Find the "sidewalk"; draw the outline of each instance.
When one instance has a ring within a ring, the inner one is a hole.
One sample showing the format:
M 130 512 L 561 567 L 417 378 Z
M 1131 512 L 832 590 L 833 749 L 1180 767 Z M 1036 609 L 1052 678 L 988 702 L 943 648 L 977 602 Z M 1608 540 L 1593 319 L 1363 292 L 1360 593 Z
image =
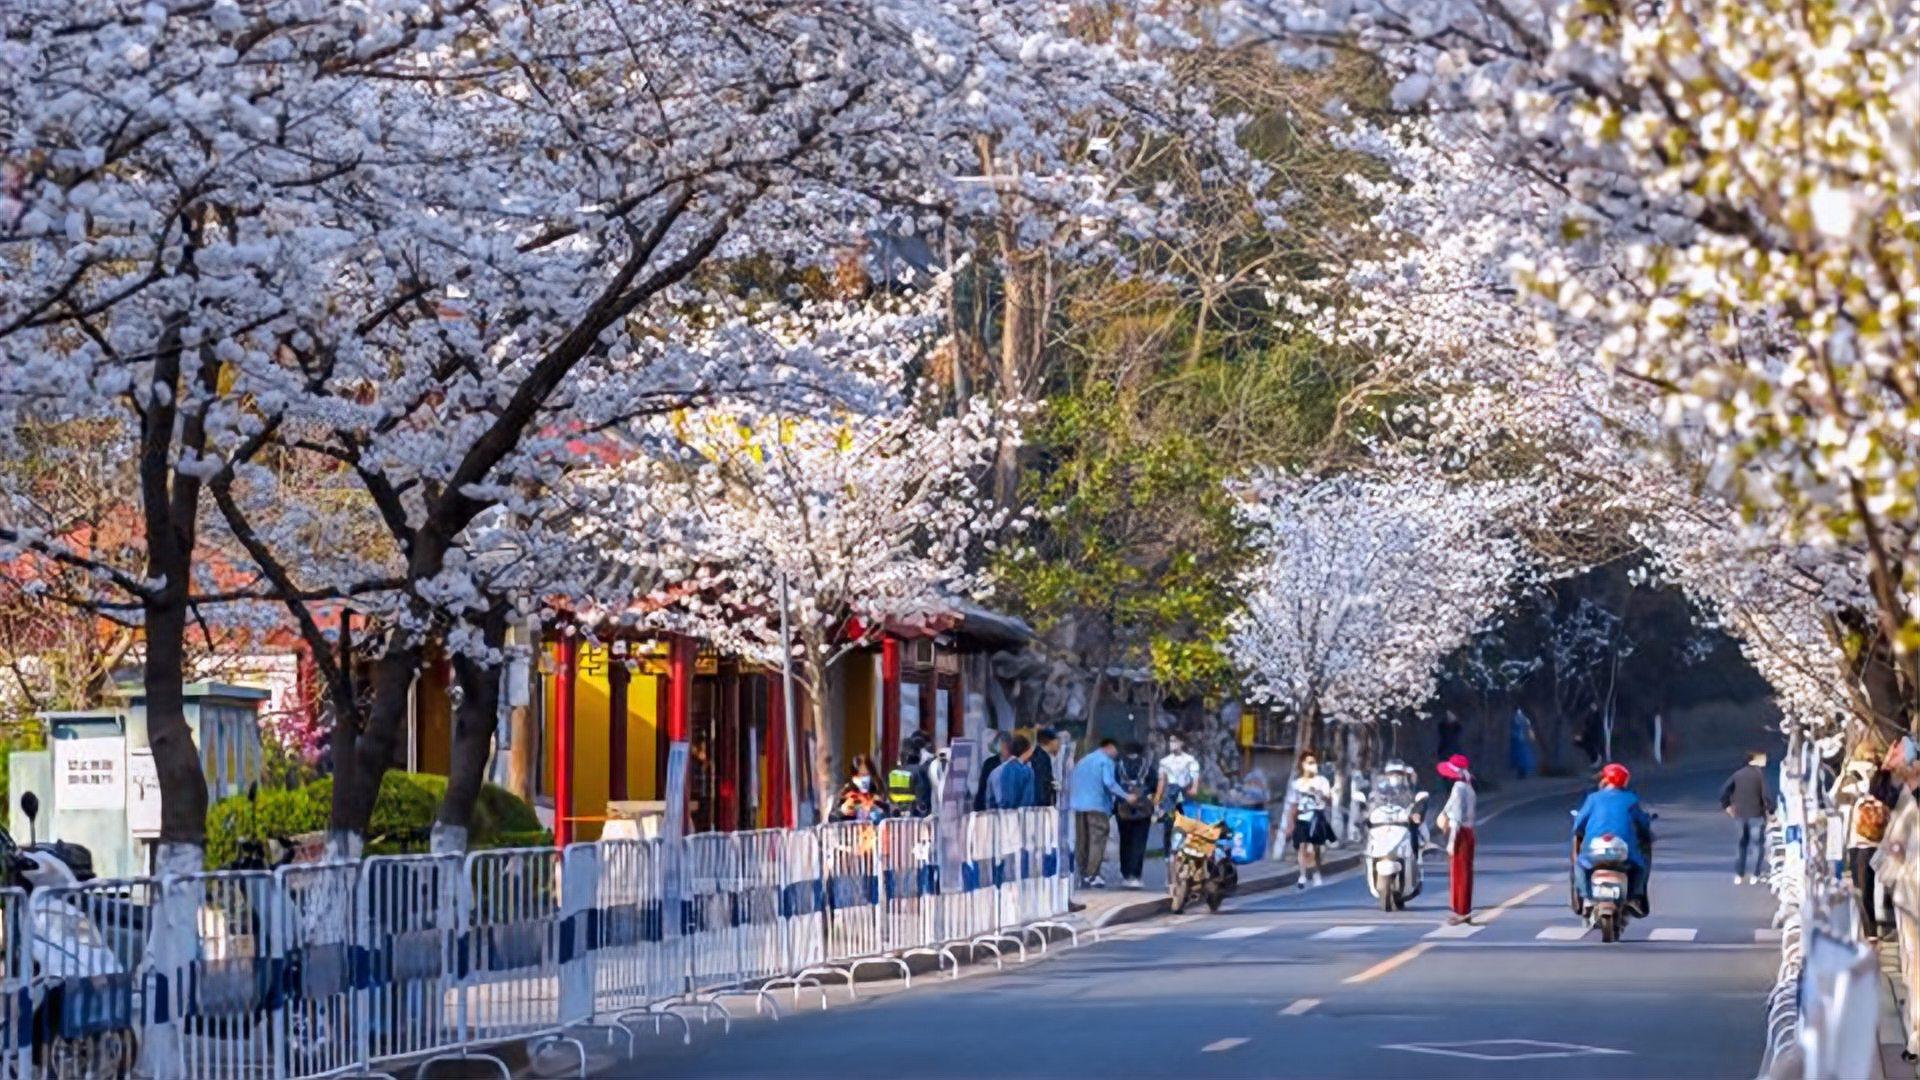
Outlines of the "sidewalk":
M 1915 1063 L 1901 1060 L 1905 1047 L 1904 1016 L 1909 991 L 1900 974 L 1898 946 L 1891 934 L 1881 942 L 1879 956 L 1884 988 L 1878 1025 L 1879 1057 L 1883 1077 L 1887 1080 L 1904 1080 L 1920 1075 Z
M 1150 851 L 1145 862 L 1142 889 L 1122 889 L 1118 884 L 1118 831 L 1110 835 L 1104 867 L 1109 885 L 1103 889 L 1076 889 L 1073 898 L 1075 914 L 1097 927 L 1144 920 L 1171 912 L 1166 883 L 1167 859 Z M 1524 781 L 1508 780 L 1481 801 L 1481 816 L 1484 821 L 1511 807 L 1537 799 L 1583 791 L 1588 787 L 1585 777 L 1531 778 Z M 1298 876 L 1297 865 L 1289 850 L 1283 863 L 1268 859 L 1240 867 L 1238 896 L 1294 886 Z M 1324 873 L 1342 872 L 1358 865 L 1363 845 L 1359 843 L 1329 847 L 1325 855 Z M 1428 875 L 1445 873 L 1444 854 L 1428 854 L 1425 865 Z M 1161 827 L 1156 821 L 1149 846 L 1159 842 Z

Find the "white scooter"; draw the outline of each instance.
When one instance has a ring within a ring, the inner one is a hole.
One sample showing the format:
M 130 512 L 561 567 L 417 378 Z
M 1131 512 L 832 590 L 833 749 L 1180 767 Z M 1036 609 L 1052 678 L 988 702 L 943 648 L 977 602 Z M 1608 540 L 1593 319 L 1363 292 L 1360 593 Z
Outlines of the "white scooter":
M 1367 837 L 1364 864 L 1369 889 L 1384 911 L 1400 910 L 1420 893 L 1423 885 L 1418 828 L 1423 819 L 1427 793 L 1416 791 L 1411 774 L 1398 770 L 1387 770 L 1375 777 L 1366 821 Z
M 36 1076 L 89 1079 L 127 1076 L 133 1067 L 137 1046 L 133 989 L 127 968 L 83 908 L 60 890 L 82 883 L 70 860 L 91 864 L 91 854 L 73 844 L 31 842 L 26 848 L 16 848 L 11 838 L 0 829 L 0 853 L 10 884 L 27 892 L 26 924 L 30 931 L 32 1034 Z M 38 798 L 30 791 L 22 796 L 22 807 L 31 824 L 37 816 Z

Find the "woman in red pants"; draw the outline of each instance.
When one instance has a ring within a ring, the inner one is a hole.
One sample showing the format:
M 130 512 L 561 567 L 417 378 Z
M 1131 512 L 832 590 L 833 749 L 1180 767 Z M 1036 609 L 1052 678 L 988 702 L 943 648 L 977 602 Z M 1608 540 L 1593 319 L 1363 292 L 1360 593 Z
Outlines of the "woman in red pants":
M 1437 765 L 1438 774 L 1453 782 L 1448 799 L 1437 820 L 1438 825 L 1448 835 L 1450 894 L 1453 924 L 1471 921 L 1474 852 L 1475 848 L 1476 797 L 1467 756 L 1456 754 Z

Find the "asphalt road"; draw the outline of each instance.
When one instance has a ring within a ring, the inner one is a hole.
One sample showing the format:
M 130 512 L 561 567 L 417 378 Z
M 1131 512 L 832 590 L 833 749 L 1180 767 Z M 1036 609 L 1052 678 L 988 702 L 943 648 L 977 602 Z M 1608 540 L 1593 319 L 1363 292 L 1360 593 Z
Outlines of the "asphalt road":
M 1446 881 L 1442 861 L 1430 858 L 1427 890 L 1404 913 L 1380 913 L 1357 876 L 1347 874 L 1316 890 L 1251 896 L 1218 913 L 1166 918 L 1112 931 L 1101 941 L 1001 972 L 973 970 L 958 980 L 919 979 L 911 989 L 834 1008 L 699 1032 L 690 1048 L 668 1039 L 646 1039 L 637 1058 L 603 1070 L 605 1076 L 898 1078 L 903 1077 L 1283 1077 L 1751 1077 L 1763 1047 L 1764 998 L 1778 965 L 1767 890 L 1730 881 L 1735 828 L 1714 803 L 1720 777 L 1695 773 L 1644 781 L 1642 794 L 1660 815 L 1651 918 L 1634 922 L 1619 945 L 1585 935 L 1567 908 L 1565 867 L 1569 798 L 1549 798 L 1516 806 L 1482 824 L 1477 888 L 1481 929 L 1445 930 Z

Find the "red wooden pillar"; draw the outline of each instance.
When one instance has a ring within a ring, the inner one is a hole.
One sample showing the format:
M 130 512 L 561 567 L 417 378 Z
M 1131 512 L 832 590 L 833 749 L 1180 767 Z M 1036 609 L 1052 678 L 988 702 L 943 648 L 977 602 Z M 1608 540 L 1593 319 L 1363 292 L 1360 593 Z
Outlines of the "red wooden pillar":
M 668 713 L 666 725 L 669 742 L 686 741 L 689 737 L 696 646 L 694 640 L 682 635 L 675 635 L 670 639 L 669 658 L 669 677 L 667 699 Z
M 574 811 L 572 790 L 574 695 L 577 648 L 577 641 L 572 634 L 562 634 L 555 645 L 555 790 L 554 833 L 556 845 L 562 848 L 571 842 Z
M 769 718 L 765 742 L 767 781 L 765 812 L 765 825 L 769 828 L 793 827 L 791 792 L 787 760 L 787 728 L 783 689 L 779 675 L 759 680 L 768 698 L 766 714 Z
M 881 760 L 875 765 L 884 774 L 898 760 L 900 751 L 901 671 L 900 640 L 890 634 L 881 637 L 881 733 L 877 743 Z

